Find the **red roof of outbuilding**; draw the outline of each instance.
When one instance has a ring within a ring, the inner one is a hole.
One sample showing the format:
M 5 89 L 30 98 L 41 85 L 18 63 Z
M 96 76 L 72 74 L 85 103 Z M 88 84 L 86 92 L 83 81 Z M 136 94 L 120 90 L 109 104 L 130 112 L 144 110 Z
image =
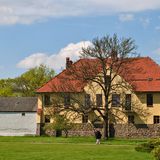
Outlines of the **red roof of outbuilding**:
M 119 75 L 121 76 L 133 86 L 134 86 L 134 90 L 140 92 L 160 92 L 160 66 L 153 61 L 150 57 L 141 57 L 137 58 L 132 58 L 129 63 L 126 63 L 125 67 L 130 70 L 125 71 L 125 70 Z M 74 75 L 68 74 L 68 69 L 63 71 L 41 87 L 37 91 L 37 93 L 54 92 L 83 92 L 84 88 L 87 83 L 80 78 L 79 79 L 75 79 Z M 81 64 L 83 63 L 87 64 L 92 67 L 92 65 L 96 63 L 98 61 L 95 59 L 80 59 L 80 60 L 73 64 L 73 68 L 77 68 L 77 71 Z M 78 71 L 76 72 L 79 74 Z M 98 70 L 97 73 L 99 72 Z

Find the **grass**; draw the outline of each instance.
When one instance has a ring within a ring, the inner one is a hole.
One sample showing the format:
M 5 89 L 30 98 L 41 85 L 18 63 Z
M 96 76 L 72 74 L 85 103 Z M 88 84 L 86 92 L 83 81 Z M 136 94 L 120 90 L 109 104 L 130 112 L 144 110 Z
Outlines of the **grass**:
M 147 140 L 138 140 L 116 139 L 111 139 L 108 141 L 102 141 L 102 145 L 95 145 L 95 139 L 92 137 L 79 137 L 65 138 L 43 137 L 0 137 L 0 160 L 11 160 L 9 159 L 16 160 L 59 160 L 136 160 L 153 160 L 152 154 L 137 152 L 134 149 L 136 144 L 142 143 Z

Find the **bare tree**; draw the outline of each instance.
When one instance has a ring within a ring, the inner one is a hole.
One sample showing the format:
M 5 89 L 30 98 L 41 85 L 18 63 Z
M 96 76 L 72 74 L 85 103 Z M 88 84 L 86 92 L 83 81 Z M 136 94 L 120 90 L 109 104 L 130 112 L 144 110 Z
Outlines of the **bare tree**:
M 119 117 L 121 111 L 125 113 L 127 105 L 124 99 L 120 100 L 119 98 L 110 97 L 115 93 L 121 93 L 126 90 L 133 91 L 135 86 L 131 83 L 134 79 L 133 75 L 131 76 L 130 72 L 133 71 L 128 64 L 137 56 L 136 51 L 135 53 L 136 47 L 134 41 L 130 38 L 126 38 L 118 39 L 117 35 L 113 35 L 113 37 L 107 36 L 99 39 L 99 38 L 94 39 L 92 43 L 93 45 L 86 48 L 82 48 L 81 60 L 67 68 L 64 74 L 59 76 L 59 81 L 61 81 L 61 90 L 64 91 L 61 95 L 62 98 L 67 95 L 70 96 L 70 100 L 71 100 L 65 108 L 63 105 L 58 105 L 60 112 L 72 112 L 85 115 L 89 113 L 93 113 L 97 112 L 99 114 L 93 120 L 100 118 L 103 122 L 104 138 L 108 140 L 109 132 L 109 122 L 113 117 L 119 119 L 123 119 L 123 117 Z M 102 108 L 97 105 L 94 98 L 92 101 L 84 103 L 84 95 L 86 91 L 84 90 L 83 94 L 76 97 L 74 93 L 77 88 L 83 88 L 87 85 L 89 89 L 94 95 L 99 87 L 103 93 L 104 99 L 104 104 Z M 134 111 L 144 116 L 148 113 L 143 110 L 141 113 L 136 101 L 134 105 L 132 102 L 132 110 L 134 106 Z M 120 106 L 113 109 L 109 106 L 114 105 L 114 103 Z M 52 86 L 54 91 L 57 87 L 54 83 Z M 56 103 L 59 104 L 60 100 Z M 130 107 L 130 104 L 127 106 Z
M 110 97 L 111 92 L 115 91 L 118 88 L 122 87 L 123 84 L 122 82 L 113 83 L 114 79 L 116 79 L 117 76 L 122 74 L 123 71 L 124 73 L 124 67 L 123 67 L 128 61 L 127 57 L 129 57 L 129 54 L 133 53 L 136 47 L 135 46 L 134 41 L 130 38 L 123 39 L 119 40 L 115 34 L 113 37 L 111 37 L 107 36 L 100 39 L 97 38 L 93 40 L 93 46 L 88 47 L 87 49 L 85 48 L 82 49 L 82 54 L 81 54 L 83 58 L 87 58 L 92 59 L 90 58 L 95 58 L 96 60 L 95 64 L 92 65 L 94 66 L 89 66 L 85 64 L 81 64 L 87 68 L 85 70 L 84 67 L 79 67 L 84 70 L 83 71 L 82 78 L 85 80 L 96 83 L 100 86 L 103 92 L 105 99 L 105 103 L 104 108 L 103 110 L 96 107 L 95 109 L 99 112 L 104 121 L 104 137 L 108 138 L 108 130 L 109 110 L 109 105 L 111 102 L 109 97 Z M 126 82 L 125 84 L 123 87 L 126 87 Z

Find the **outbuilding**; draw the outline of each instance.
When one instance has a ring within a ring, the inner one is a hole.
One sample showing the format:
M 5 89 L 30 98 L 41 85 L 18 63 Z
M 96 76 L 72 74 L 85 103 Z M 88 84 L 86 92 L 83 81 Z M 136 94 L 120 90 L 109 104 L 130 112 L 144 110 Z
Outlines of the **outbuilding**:
M 17 136 L 32 135 L 36 135 L 36 120 L 37 102 L 37 98 L 35 97 L 0 97 L 0 136 Z

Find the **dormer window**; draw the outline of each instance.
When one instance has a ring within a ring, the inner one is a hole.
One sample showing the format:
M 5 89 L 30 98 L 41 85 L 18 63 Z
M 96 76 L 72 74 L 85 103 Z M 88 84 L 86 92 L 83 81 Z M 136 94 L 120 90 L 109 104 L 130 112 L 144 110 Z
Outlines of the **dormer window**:
M 154 79 L 151 77 L 150 77 L 146 80 L 151 81 Z

